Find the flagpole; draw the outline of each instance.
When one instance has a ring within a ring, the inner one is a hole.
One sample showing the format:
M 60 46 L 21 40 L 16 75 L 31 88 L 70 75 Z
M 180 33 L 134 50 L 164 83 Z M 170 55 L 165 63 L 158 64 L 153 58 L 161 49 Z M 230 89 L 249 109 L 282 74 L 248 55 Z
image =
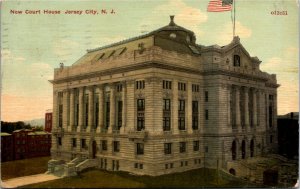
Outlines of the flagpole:
M 235 37 L 235 16 L 236 12 L 235 14 L 236 10 L 236 4 L 235 6 L 236 2 L 237 1 L 233 0 L 234 6 L 234 20 L 233 33 L 233 37 Z

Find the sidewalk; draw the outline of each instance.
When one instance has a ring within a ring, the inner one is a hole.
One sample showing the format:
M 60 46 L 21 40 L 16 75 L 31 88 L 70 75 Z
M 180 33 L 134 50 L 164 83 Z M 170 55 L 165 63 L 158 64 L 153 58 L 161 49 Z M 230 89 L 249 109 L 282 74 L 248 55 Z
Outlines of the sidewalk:
M 36 175 L 32 175 L 28 176 L 20 177 L 15 178 L 2 181 L 1 182 L 1 188 L 15 188 L 17 187 L 31 184 L 36 183 L 53 180 L 61 178 L 53 175 L 43 174 L 38 174 Z

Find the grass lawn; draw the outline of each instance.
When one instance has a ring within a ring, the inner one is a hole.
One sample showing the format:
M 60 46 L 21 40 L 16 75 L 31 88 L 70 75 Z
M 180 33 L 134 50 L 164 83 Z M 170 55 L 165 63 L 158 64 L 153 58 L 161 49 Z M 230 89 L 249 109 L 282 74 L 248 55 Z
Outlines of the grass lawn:
M 40 157 L 28 159 L 18 160 L 5 162 L 1 163 L 1 178 L 2 180 L 6 180 L 12 178 L 18 177 L 31 175 L 43 173 L 47 171 L 47 162 L 51 159 L 50 156 L 46 156 L 48 157 Z
M 147 176 L 137 176 L 131 175 L 125 172 L 111 172 L 95 169 L 91 169 L 93 170 L 86 171 L 75 177 L 66 178 L 25 186 L 27 188 L 91 188 L 137 188 L 152 187 L 156 188 L 161 187 L 255 187 L 255 185 L 248 185 L 244 182 L 237 180 L 231 181 L 218 178 L 215 170 L 207 169 L 200 169 L 189 171 L 182 173 L 177 173 L 155 177 Z

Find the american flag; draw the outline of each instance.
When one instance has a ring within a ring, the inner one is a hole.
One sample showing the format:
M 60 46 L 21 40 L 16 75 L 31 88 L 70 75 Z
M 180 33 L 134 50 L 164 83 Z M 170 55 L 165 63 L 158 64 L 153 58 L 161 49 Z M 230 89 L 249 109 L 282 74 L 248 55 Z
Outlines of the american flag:
M 210 12 L 216 12 L 231 11 L 232 9 L 232 5 L 231 7 L 232 1 L 233 0 L 210 0 L 209 5 L 208 3 L 207 11 Z

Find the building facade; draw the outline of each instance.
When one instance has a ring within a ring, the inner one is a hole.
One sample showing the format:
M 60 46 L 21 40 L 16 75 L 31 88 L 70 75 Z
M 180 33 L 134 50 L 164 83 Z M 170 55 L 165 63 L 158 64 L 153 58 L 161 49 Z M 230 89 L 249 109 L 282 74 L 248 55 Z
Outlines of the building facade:
M 10 160 L 16 160 L 29 158 L 45 156 L 49 156 L 50 155 L 51 143 L 51 134 L 43 131 L 36 131 L 29 129 L 23 129 L 19 130 L 14 130 L 11 136 L 11 141 L 10 141 L 12 145 L 11 151 L 13 152 L 13 158 Z
M 13 160 L 14 156 L 13 158 L 13 144 L 12 135 L 8 133 L 2 132 L 1 133 L 1 162 L 9 161 Z
M 119 170 L 131 172 L 136 174 L 157 175 L 179 172 L 202 167 L 219 168 L 229 170 L 228 162 L 259 156 L 276 151 L 277 143 L 276 121 L 277 109 L 277 86 L 276 75 L 271 75 L 260 70 L 259 66 L 261 62 L 257 57 L 251 57 L 241 43 L 239 38 L 235 36 L 231 43 L 221 47 L 217 45 L 207 46 L 196 44 L 195 34 L 191 31 L 175 24 L 172 16 L 170 23 L 166 26 L 144 35 L 92 50 L 88 50 L 86 54 L 71 66 L 62 65 L 54 70 L 53 91 L 53 129 L 51 154 L 53 160 L 64 162 L 77 162 L 87 159 L 94 159 L 98 168 L 109 170 Z

